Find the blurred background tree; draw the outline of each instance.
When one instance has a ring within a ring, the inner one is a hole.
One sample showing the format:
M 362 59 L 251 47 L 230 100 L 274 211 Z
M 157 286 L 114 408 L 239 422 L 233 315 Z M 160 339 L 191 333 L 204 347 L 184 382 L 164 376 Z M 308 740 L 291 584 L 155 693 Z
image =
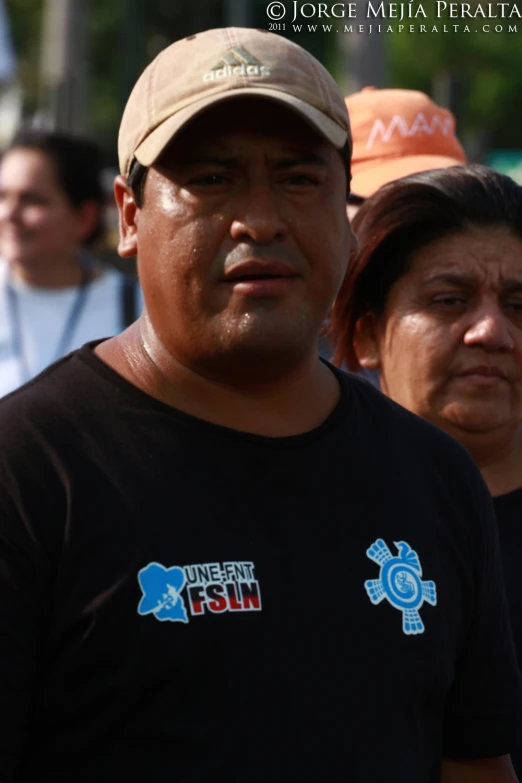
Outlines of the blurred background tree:
M 388 58 L 393 84 L 424 91 L 432 95 L 438 102 L 450 107 L 457 116 L 459 133 L 472 157 L 480 157 L 487 148 L 522 148 L 522 20 L 516 19 L 487 19 L 467 20 L 471 33 L 462 32 L 466 19 L 445 20 L 449 33 L 440 33 L 444 20 L 432 18 L 426 21 L 428 29 L 434 24 L 438 27 L 439 33 L 418 33 L 387 36 Z M 473 31 L 484 24 L 490 24 L 490 33 Z M 508 33 L 508 23 L 517 26 L 517 33 Z M 500 22 L 503 32 L 494 32 L 494 28 Z M 459 31 L 452 30 L 452 24 L 459 23 Z
M 503 20 L 505 33 L 398 33 L 367 36 L 321 32 L 321 19 L 316 32 L 306 32 L 306 22 L 301 33 L 291 33 L 287 24 L 285 33 L 317 56 L 345 88 L 357 89 L 368 83 L 354 59 L 373 46 L 370 63 L 378 56 L 382 58 L 382 77 L 376 85 L 421 89 L 452 108 L 457 115 L 459 132 L 472 158 L 480 158 L 485 149 L 491 147 L 522 148 L 522 22 L 514 18 L 510 22 L 517 25 L 517 33 L 507 33 L 507 20 Z M 170 42 L 203 29 L 237 22 L 266 29 L 269 21 L 266 15 L 267 0 L 81 0 L 85 5 L 84 35 L 89 78 L 85 98 L 87 106 L 87 130 L 105 146 L 110 161 L 114 164 L 118 124 L 125 101 L 136 78 L 146 64 Z M 7 0 L 15 47 L 19 57 L 19 77 L 24 89 L 26 116 L 33 115 L 42 99 L 40 82 L 42 25 L 46 0 Z M 428 23 L 419 16 L 415 23 Z M 444 20 L 436 20 L 440 30 Z M 428 10 L 431 0 L 423 4 Z M 350 72 L 358 77 L 350 80 Z M 387 20 L 396 27 L 396 20 Z

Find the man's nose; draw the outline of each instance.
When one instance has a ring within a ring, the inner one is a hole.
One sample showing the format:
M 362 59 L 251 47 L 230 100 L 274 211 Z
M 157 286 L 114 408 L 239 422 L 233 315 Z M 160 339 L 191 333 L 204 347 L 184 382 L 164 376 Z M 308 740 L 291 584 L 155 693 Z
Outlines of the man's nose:
M 238 242 L 248 240 L 261 244 L 268 244 L 274 241 L 280 241 L 284 238 L 286 231 L 285 223 L 281 215 L 278 196 L 267 180 L 250 185 L 246 191 L 242 193 L 241 199 L 236 209 L 236 216 L 232 222 L 230 231 L 233 239 Z
M 510 323 L 498 303 L 488 303 L 480 306 L 473 314 L 472 320 L 464 336 L 464 343 L 469 346 L 480 346 L 490 351 L 509 350 L 514 349 L 514 340 L 510 330 Z

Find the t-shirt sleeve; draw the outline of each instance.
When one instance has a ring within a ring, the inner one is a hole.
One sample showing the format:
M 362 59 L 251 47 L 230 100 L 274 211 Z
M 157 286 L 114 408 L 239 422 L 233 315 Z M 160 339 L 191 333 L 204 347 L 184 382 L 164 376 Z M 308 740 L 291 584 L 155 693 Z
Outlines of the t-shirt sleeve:
M 8 456 L 9 450 L 4 441 L 4 449 L 0 459 L 0 782 L 7 783 L 17 780 L 17 773 L 34 716 L 32 706 L 45 666 L 45 641 L 51 607 L 55 569 L 52 555 L 56 513 L 55 503 L 64 495 L 57 490 L 44 466 L 38 465 L 28 443 L 25 465 L 14 465 Z
M 521 729 L 522 684 L 515 653 L 504 586 L 498 537 L 491 498 L 485 486 L 478 484 L 477 509 L 472 546 L 474 557 L 472 579 L 474 595 L 469 622 L 455 670 L 455 678 L 446 703 L 443 754 L 446 758 L 489 758 L 510 753 L 516 747 L 516 738 Z

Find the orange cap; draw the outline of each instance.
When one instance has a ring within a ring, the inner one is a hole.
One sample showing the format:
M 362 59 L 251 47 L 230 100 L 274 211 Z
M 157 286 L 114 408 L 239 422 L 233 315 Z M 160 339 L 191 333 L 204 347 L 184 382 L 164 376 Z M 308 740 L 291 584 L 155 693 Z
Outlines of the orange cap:
M 133 157 L 146 167 L 153 164 L 171 140 L 185 124 L 200 112 L 219 102 L 242 96 L 254 96 L 277 101 L 297 113 L 337 148 L 342 148 L 350 139 L 349 121 L 343 95 L 327 70 L 307 51 L 282 36 L 251 28 L 226 28 L 205 31 L 176 42 L 162 51 L 142 73 L 132 91 L 124 111 L 120 127 L 118 145 L 121 174 L 128 175 Z
M 433 168 L 442 168 L 466 163 L 466 155 L 455 134 L 455 117 L 450 111 L 437 105 L 424 93 L 412 90 L 398 89 L 379 89 L 367 87 L 345 99 L 349 114 L 353 141 L 352 176 L 351 189 L 354 195 L 366 198 L 370 196 L 384 184 L 408 175 Z

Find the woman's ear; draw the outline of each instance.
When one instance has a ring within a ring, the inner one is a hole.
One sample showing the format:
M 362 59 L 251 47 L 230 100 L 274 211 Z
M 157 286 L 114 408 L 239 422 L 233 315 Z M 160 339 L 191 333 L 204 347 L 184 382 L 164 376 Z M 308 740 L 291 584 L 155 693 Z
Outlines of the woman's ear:
M 377 320 L 375 314 L 371 312 L 359 318 L 356 324 L 353 340 L 354 351 L 360 366 L 365 369 L 380 370 L 380 357 L 376 326 L 377 326 Z

